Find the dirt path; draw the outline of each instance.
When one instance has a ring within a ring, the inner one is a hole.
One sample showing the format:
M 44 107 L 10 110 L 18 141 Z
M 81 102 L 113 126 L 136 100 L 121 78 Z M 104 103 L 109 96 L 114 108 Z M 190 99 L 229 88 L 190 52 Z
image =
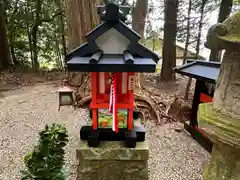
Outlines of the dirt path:
M 68 144 L 66 157 L 67 165 L 66 169 L 70 180 L 75 179 L 75 169 L 76 165 L 75 158 L 75 150 L 74 145 L 79 137 L 79 130 L 81 125 L 84 124 L 88 116 L 86 110 L 79 109 L 75 111 L 71 108 L 66 107 L 62 108 L 60 112 L 57 111 L 58 103 L 58 98 L 56 93 L 52 93 L 58 88 L 54 83 L 48 83 L 29 88 L 27 88 L 6 93 L 6 97 L 0 99 L 0 180 L 12 180 L 19 179 L 20 171 L 23 166 L 23 156 L 31 150 L 38 136 L 38 132 L 42 130 L 46 124 L 50 124 L 54 122 L 64 124 L 66 125 L 70 138 L 70 143 Z M 174 131 L 174 127 L 179 127 L 179 124 L 165 125 L 161 127 L 155 127 L 154 123 L 148 121 L 145 125 L 148 130 L 148 138 L 150 149 L 149 172 L 150 180 L 179 180 L 200 180 L 203 167 L 209 157 L 208 153 L 197 144 L 185 133 L 180 134 Z

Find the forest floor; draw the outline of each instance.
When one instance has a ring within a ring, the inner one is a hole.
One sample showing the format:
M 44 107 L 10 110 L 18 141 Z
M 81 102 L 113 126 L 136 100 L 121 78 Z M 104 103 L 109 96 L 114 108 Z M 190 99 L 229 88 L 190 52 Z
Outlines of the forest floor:
M 44 128 L 45 124 L 50 124 L 54 122 L 63 124 L 67 127 L 70 140 L 66 149 L 66 169 L 70 180 L 76 179 L 76 169 L 77 163 L 75 157 L 75 144 L 79 139 L 79 129 L 86 121 L 88 117 L 88 111 L 85 109 L 72 110 L 74 108 L 64 107 L 58 112 L 58 98 L 56 91 L 59 85 L 59 81 L 54 79 L 54 81 L 47 81 L 43 78 L 29 74 L 5 74 L 4 78 L 0 76 L 0 120 L 0 180 L 13 180 L 20 179 L 20 171 L 23 167 L 23 156 L 31 150 L 37 141 L 38 133 Z M 207 162 L 209 158 L 209 154 L 199 145 L 183 130 L 180 134 L 174 130 L 177 128 L 182 128 L 182 124 L 178 122 L 164 124 L 164 126 L 156 125 L 154 120 L 145 120 L 144 125 L 147 130 L 147 138 L 150 146 L 149 171 L 150 180 L 201 180 L 204 166 Z M 162 97 L 166 97 L 166 103 L 176 94 L 183 95 L 187 79 L 181 76 L 177 76 L 177 83 L 163 84 L 156 84 L 157 74 L 145 77 L 145 85 L 154 88 Z M 193 96 L 191 91 L 190 98 Z

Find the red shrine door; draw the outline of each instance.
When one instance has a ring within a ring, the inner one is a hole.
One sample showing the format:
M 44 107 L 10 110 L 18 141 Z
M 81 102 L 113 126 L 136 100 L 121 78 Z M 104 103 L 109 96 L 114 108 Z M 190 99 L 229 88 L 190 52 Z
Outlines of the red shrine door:
M 127 109 L 128 113 L 128 119 L 127 123 L 128 127 L 128 130 L 132 130 L 133 113 L 134 103 L 133 91 L 134 79 L 134 73 L 124 72 L 108 73 L 110 72 L 92 72 L 91 75 L 92 98 L 91 106 L 92 112 L 93 128 L 95 131 L 98 127 L 98 109 L 109 109 L 112 104 L 113 112 L 112 110 L 113 116 L 113 126 L 114 131 L 118 132 L 117 122 L 118 124 L 117 115 L 117 111 L 120 109 Z M 112 85 L 114 88 L 110 89 Z

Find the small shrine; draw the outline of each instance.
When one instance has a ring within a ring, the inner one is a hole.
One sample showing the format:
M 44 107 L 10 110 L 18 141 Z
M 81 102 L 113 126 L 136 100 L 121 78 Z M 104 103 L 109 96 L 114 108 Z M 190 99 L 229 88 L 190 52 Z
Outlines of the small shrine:
M 121 6 L 120 7 L 114 4 L 98 7 L 98 12 L 103 22 L 86 35 L 87 42 L 68 54 L 66 58 L 66 64 L 68 71 L 77 72 L 90 72 L 91 88 L 91 93 L 92 97 L 90 105 L 90 112 L 89 121 L 80 130 L 80 140 L 76 145 L 77 158 L 79 162 L 78 166 L 77 179 L 99 180 L 104 179 L 112 179 L 116 180 L 125 179 L 148 180 L 148 163 L 149 151 L 148 144 L 145 139 L 145 130 L 141 125 L 138 112 L 136 110 L 134 99 L 134 73 L 141 72 L 154 73 L 159 57 L 154 53 L 139 43 L 140 35 L 127 26 L 124 21 L 126 20 L 125 15 L 129 11 L 129 7 Z M 68 100 L 66 104 L 71 104 Z
M 159 57 L 154 53 L 139 43 L 141 36 L 127 26 L 124 22 L 126 19 L 124 13 L 120 8 L 124 8 L 126 10 L 127 7 L 120 7 L 114 4 L 108 4 L 97 8 L 103 22 L 85 36 L 88 41 L 68 54 L 66 58 L 66 63 L 68 71 L 77 72 L 90 72 L 91 82 L 91 92 L 92 98 L 90 106 L 91 109 L 90 118 L 88 125 L 81 127 L 80 136 L 82 140 L 87 140 L 89 146 L 95 147 L 99 146 L 100 141 L 125 141 L 126 147 L 132 148 L 136 146 L 136 142 L 145 140 L 145 129 L 133 122 L 138 119 L 138 114 L 135 110 L 134 95 L 134 73 L 143 72 L 154 73 Z
M 240 72 L 240 12 L 239 12 L 226 19 L 223 23 L 212 26 L 209 30 L 207 37 L 207 47 L 213 50 L 225 50 L 224 56 L 222 61 L 219 75 L 216 84 L 216 88 L 214 93 L 213 102 L 205 103 L 199 105 L 198 116 L 198 122 L 199 128 L 203 129 L 207 137 L 210 138 L 213 143 L 213 147 L 210 161 L 205 168 L 203 178 L 205 180 L 236 180 L 240 179 Z
M 210 139 L 206 136 L 204 131 L 198 126 L 198 119 L 197 117 L 199 105 L 202 103 L 205 103 L 212 102 L 216 85 L 216 82 L 218 78 L 220 70 L 221 63 L 219 62 L 209 62 L 200 60 L 192 61 L 188 60 L 187 64 L 174 68 L 175 72 L 186 76 L 192 78 L 196 79 L 196 82 L 194 95 L 192 105 L 192 111 L 190 119 L 190 122 L 185 122 L 184 125 L 185 130 L 189 132 L 196 141 L 209 152 L 213 151 L 211 150 L 213 145 Z

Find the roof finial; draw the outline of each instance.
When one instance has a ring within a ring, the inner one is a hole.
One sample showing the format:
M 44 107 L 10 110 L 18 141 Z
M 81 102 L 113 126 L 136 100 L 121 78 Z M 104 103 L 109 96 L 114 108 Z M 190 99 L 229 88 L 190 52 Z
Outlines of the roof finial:
M 118 21 L 119 19 L 119 14 L 120 16 L 119 11 L 119 7 L 116 5 L 112 3 L 111 3 L 107 5 L 106 8 L 106 12 L 104 16 L 104 20 L 107 21 Z
M 124 22 L 126 21 L 126 17 L 125 16 L 129 13 L 130 9 L 130 7 L 126 6 L 119 6 L 113 3 L 110 3 L 105 6 L 97 6 L 98 10 L 98 14 L 100 14 L 102 20 L 107 21 L 118 21 L 120 20 Z

